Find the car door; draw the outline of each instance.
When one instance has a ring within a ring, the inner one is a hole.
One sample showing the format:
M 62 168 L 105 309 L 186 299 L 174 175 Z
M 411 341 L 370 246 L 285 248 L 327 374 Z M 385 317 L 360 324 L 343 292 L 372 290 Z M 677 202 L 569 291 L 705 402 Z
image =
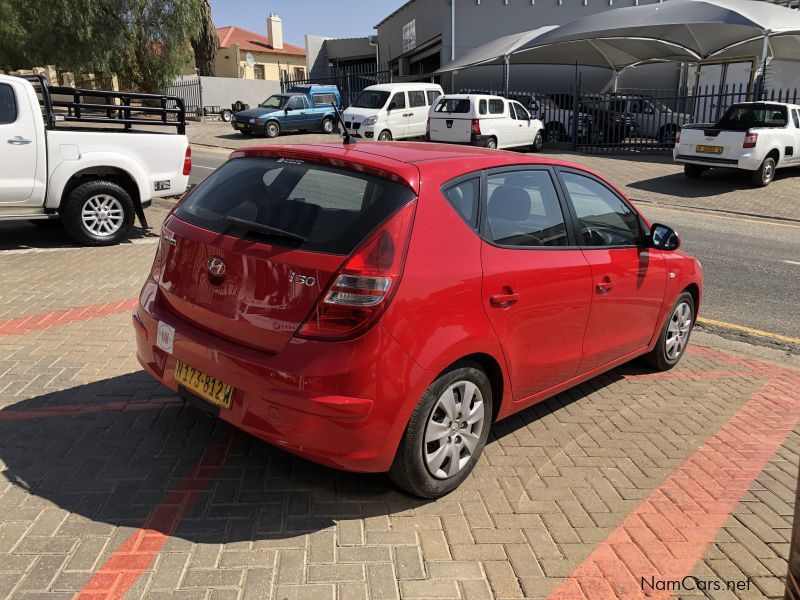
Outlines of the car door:
M 573 231 L 567 226 L 566 211 L 553 171 L 546 167 L 517 167 L 491 171 L 485 177 L 481 231 L 483 240 L 481 254 L 483 273 L 482 293 L 485 311 L 501 343 L 509 370 L 514 400 L 521 401 L 568 380 L 576 374 L 581 359 L 583 339 L 590 312 L 592 295 L 591 270 L 585 257 L 576 244 Z
M 32 109 L 20 87 L 0 82 L 0 204 L 17 205 L 26 204 L 31 198 L 35 184 L 37 164 L 37 138 L 36 123 L 33 117 Z M 40 110 L 37 105 L 34 110 Z
M 281 126 L 282 130 L 297 130 L 303 128 L 308 118 L 306 114 L 307 104 L 303 96 L 292 96 L 287 102 L 285 114 L 281 120 Z
M 414 137 L 425 136 L 428 110 L 426 103 L 425 92 L 422 90 L 409 90 L 408 93 L 407 125 L 405 137 Z
M 408 121 L 407 116 L 407 106 L 406 93 L 403 91 L 398 91 L 391 97 L 388 107 L 394 105 L 388 112 L 386 122 L 386 128 L 390 130 L 393 138 L 400 138 L 406 135 Z M 377 138 L 381 131 L 376 131 L 375 136 Z
M 516 114 L 517 124 L 517 146 L 532 146 L 536 133 L 536 129 L 535 124 L 527 110 L 522 105 L 517 102 L 512 103 Z
M 644 222 L 635 210 L 606 183 L 587 173 L 565 169 L 558 169 L 573 219 L 575 229 L 574 233 L 583 254 L 591 267 L 592 279 L 592 305 L 583 345 L 583 357 L 579 371 L 584 373 L 647 347 L 656 331 L 664 297 L 667 276 L 665 262 L 660 251 L 647 247 Z

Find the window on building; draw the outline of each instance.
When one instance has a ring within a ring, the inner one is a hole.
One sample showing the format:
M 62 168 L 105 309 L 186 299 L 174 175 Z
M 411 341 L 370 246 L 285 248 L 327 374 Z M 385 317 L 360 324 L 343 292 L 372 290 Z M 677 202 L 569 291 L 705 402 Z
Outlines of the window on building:
M 504 114 L 504 101 L 500 99 L 490 99 L 488 105 L 489 103 L 489 114 Z
M 420 107 L 426 105 L 425 100 L 425 95 L 423 91 L 408 91 L 409 107 Z
M 303 79 L 305 76 L 305 72 L 303 68 L 301 67 L 295 67 L 293 71 L 293 77 L 296 79 Z
M 253 68 L 254 75 L 254 79 L 258 79 L 262 80 L 265 79 L 265 68 L 263 64 L 256 64 Z

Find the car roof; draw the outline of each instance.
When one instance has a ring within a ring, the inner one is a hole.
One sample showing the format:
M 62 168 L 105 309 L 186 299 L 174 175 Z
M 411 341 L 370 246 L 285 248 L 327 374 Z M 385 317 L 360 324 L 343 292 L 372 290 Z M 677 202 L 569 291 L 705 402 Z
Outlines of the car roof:
M 450 99 L 450 98 L 455 99 L 496 99 L 507 100 L 501 96 L 488 94 L 468 93 L 463 93 L 461 94 L 445 94 L 444 97 Z
M 230 156 L 266 156 L 297 157 L 312 160 L 316 158 L 337 163 L 346 162 L 362 165 L 395 175 L 418 193 L 420 177 L 433 172 L 444 174 L 448 180 L 471 172 L 489 168 L 517 165 L 540 165 L 570 167 L 598 175 L 585 167 L 564 161 L 506 151 L 458 145 L 421 142 L 360 142 L 352 144 L 345 144 L 341 142 L 327 142 L 308 144 L 264 146 L 241 148 Z
M 392 83 L 371 85 L 365 88 L 365 90 L 388 91 L 410 90 L 417 89 L 437 89 L 441 90 L 442 88 L 440 84 L 425 83 L 419 82 L 421 83 Z

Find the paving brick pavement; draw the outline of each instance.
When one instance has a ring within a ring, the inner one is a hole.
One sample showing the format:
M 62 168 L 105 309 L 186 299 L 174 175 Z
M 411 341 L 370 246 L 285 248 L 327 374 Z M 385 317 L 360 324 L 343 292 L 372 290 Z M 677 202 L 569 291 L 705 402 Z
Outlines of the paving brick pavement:
M 624 366 L 495 425 L 481 462 L 459 491 L 432 503 L 398 493 L 385 476 L 342 473 L 301 460 L 187 409 L 140 370 L 135 358 L 128 310 L 4 334 L 0 339 L 0 598 L 238 598 L 489 598 L 608 597 L 615 577 L 649 576 L 654 570 L 630 546 L 620 550 L 627 573 L 603 572 L 585 587 L 578 567 L 615 539 L 610 537 L 702 448 L 771 385 L 789 385 L 779 393 L 796 419 L 798 372 L 695 344 L 675 371 L 654 375 L 633 364 Z M 785 570 L 800 438 L 797 427 L 787 427 L 770 452 L 761 448 L 763 467 L 743 463 L 725 473 L 747 481 L 717 524 L 704 532 L 708 543 L 675 538 L 681 522 L 699 517 L 692 511 L 670 512 L 668 522 L 643 512 L 639 553 L 661 541 L 671 554 L 684 549 L 692 564 L 659 563 L 659 574 L 668 579 L 690 573 L 706 581 L 751 581 L 750 588 L 736 597 L 781 597 Z M 150 265 L 154 246 L 142 243 L 94 251 L 53 250 L 57 265 L 35 253 L 0 254 L 21 286 L 27 280 L 27 300 L 21 299 L 19 285 L 0 288 L 1 321 L 133 298 Z M 90 274 L 67 264 L 92 258 Z M 82 276 L 85 289 L 58 281 Z M 730 593 L 712 592 L 710 598 L 734 597 Z M 676 596 L 690 597 L 698 592 L 684 589 Z

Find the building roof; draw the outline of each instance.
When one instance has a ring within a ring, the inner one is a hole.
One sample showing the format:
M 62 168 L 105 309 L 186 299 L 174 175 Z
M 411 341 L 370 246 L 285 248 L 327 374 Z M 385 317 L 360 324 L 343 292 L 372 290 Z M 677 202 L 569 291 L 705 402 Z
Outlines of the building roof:
M 408 0 L 406 2 L 391 13 L 374 26 L 375 30 L 379 27 L 384 23 L 400 12 L 416 0 Z
M 219 46 L 226 49 L 237 43 L 242 51 L 293 55 L 298 56 L 305 56 L 306 52 L 303 48 L 285 43 L 282 49 L 277 49 L 273 48 L 267 36 L 262 35 L 234 26 L 217 28 L 217 33 L 219 40 Z

